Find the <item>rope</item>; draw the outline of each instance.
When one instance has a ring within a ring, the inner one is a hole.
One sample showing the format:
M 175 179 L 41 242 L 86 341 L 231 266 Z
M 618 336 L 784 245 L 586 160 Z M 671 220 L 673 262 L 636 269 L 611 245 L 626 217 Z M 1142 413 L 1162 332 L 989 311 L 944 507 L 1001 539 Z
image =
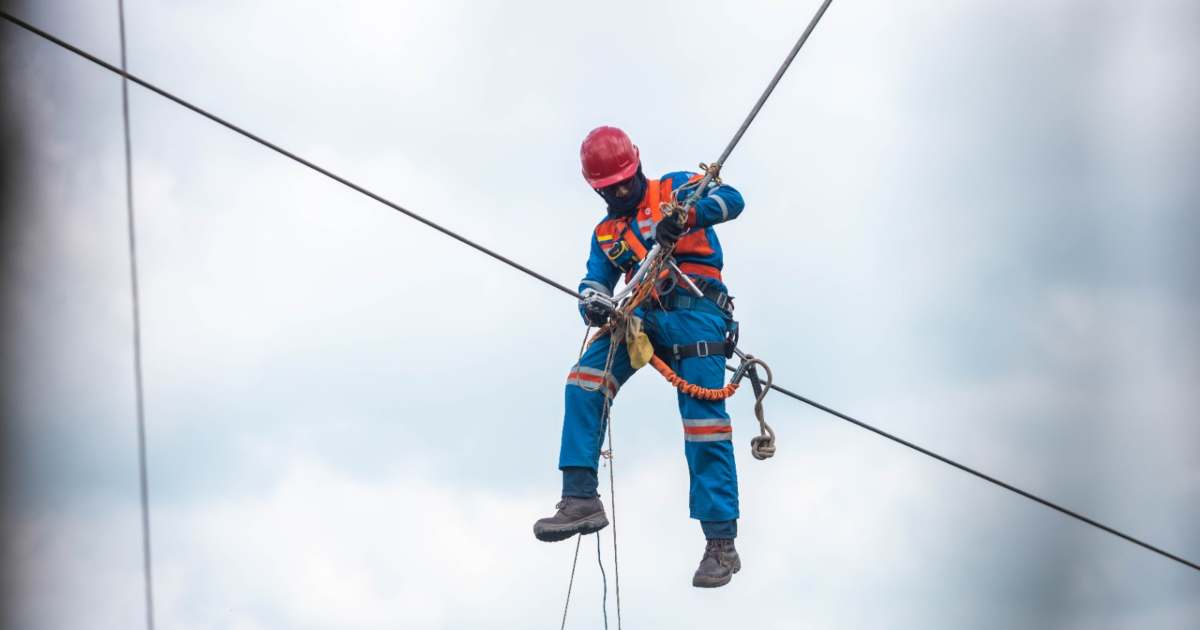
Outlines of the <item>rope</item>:
M 583 298 L 578 293 L 537 273 L 409 211 L 360 186 L 335 175 L 213 115 L 173 94 L 101 60 L 92 55 L 25 22 L 0 9 L 0 16 L 7 21 L 94 63 L 244 136 L 345 185 L 373 199 L 487 254 L 553 287 L 578 299 Z M 1200 571 L 1200 565 L 1183 558 L 1028 492 L 989 476 L 922 447 L 902 439 L 773 384 L 771 389 L 889 439 L 1038 503 L 1188 567 Z M 831 2 L 827 1 L 821 8 L 822 13 Z M 729 371 L 737 369 L 727 365 Z M 803 43 L 803 38 L 795 50 Z M 805 34 L 811 31 L 812 24 Z
M 615 466 L 613 462 L 613 443 L 611 421 L 611 398 L 607 386 L 619 341 L 615 334 L 610 333 L 610 342 L 599 384 L 593 387 L 582 381 L 577 385 L 586 391 L 602 391 L 603 403 L 601 414 L 601 422 L 609 447 L 600 451 L 601 456 L 605 459 L 609 471 L 610 493 L 610 501 L 612 508 L 612 520 L 614 563 L 614 572 L 617 610 L 618 630 L 621 628 L 621 616 L 619 570 L 619 552 L 617 538 L 617 515 L 615 493 Z M 583 355 L 590 344 L 607 332 L 607 327 L 602 327 L 594 337 L 589 338 L 591 327 L 589 326 L 585 331 L 576 364 L 576 368 L 581 364 Z M 607 628 L 607 581 L 605 576 L 603 597 L 605 628 Z M 599 532 L 597 532 L 598 555 L 599 553 Z M 603 576 L 603 566 L 601 562 L 601 571 Z
M 524 273 L 566 294 L 582 299 L 581 294 L 533 270 L 393 202 L 363 187 L 215 115 L 196 105 L 130 73 L 106 62 L 1 10 L 0 17 L 135 83 L 255 142 L 399 212 Z
M 562 619 L 560 626 L 560 630 L 565 630 L 565 626 L 573 585 L 582 536 L 577 538 L 577 545 L 575 549 L 573 561 L 567 590 Z
M 122 106 L 124 141 L 125 179 L 127 198 L 127 217 L 133 327 L 132 342 L 134 365 L 138 457 L 143 566 L 144 592 L 146 611 L 146 625 L 149 630 L 155 630 L 150 521 L 149 516 L 148 474 L 145 425 L 144 390 L 141 343 L 140 294 L 138 278 L 135 213 L 133 200 L 132 169 L 128 82 L 123 73 L 127 65 L 126 46 L 126 36 L 123 0 L 118 0 L 119 27 L 122 75 Z
M 760 428 L 760 435 L 751 439 L 751 453 L 757 460 L 764 460 L 776 455 L 775 434 L 773 430 L 765 420 L 763 401 L 769 392 L 773 383 L 773 374 L 770 368 L 765 362 L 750 355 L 744 355 L 742 365 L 737 369 L 741 372 L 749 374 L 756 397 L 754 408 L 754 412 Z M 766 373 L 766 382 L 764 386 L 757 373 L 757 366 L 761 366 Z
M 610 489 L 610 500 L 613 515 L 612 523 L 614 562 L 614 572 L 618 625 L 618 630 L 621 630 L 621 610 L 619 568 L 619 558 L 617 536 L 617 511 L 615 493 L 615 465 L 613 451 L 613 444 L 611 414 L 611 397 L 606 389 L 603 393 L 604 398 L 602 416 L 602 420 L 607 436 L 608 447 L 605 456 L 608 462 Z M 601 385 L 605 386 L 610 375 L 617 348 L 620 341 L 615 335 L 611 335 L 609 349 L 605 367 L 601 377 Z M 605 600 L 605 627 L 607 630 L 607 613 L 606 609 L 607 585 L 605 580 L 604 596 Z M 601 570 L 603 575 L 603 564 Z
M 603 564 L 601 550 L 600 533 L 598 530 L 595 534 L 597 545 L 597 554 L 598 564 L 602 577 L 603 588 L 602 601 L 602 608 L 604 628 L 608 630 L 607 603 L 607 579 Z M 618 609 L 619 612 L 619 604 Z

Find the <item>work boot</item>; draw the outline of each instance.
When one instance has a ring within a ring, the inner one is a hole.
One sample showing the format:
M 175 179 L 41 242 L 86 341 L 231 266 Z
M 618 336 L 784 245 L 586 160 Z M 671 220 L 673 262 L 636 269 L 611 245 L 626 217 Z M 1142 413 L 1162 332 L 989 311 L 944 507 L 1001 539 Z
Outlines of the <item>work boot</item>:
M 732 539 L 709 539 L 702 559 L 693 577 L 693 586 L 707 588 L 720 587 L 730 582 L 732 575 L 740 570 L 741 566 L 740 560 Z
M 577 534 L 589 534 L 603 529 L 608 523 L 602 502 L 598 497 L 587 498 L 564 496 L 556 506 L 558 512 L 553 516 L 540 519 L 535 522 L 533 529 L 536 539 L 546 542 L 553 542 L 567 539 Z

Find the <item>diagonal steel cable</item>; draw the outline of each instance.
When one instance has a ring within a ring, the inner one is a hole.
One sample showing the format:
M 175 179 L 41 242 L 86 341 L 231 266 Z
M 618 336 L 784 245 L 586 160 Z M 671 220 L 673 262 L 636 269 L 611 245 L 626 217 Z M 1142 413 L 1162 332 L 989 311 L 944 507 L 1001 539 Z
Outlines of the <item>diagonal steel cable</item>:
M 519 263 L 418 214 L 267 140 L 147 81 L 138 77 L 5 12 L 0 10 L 0 17 L 30 32 L 80 56 L 200 115 L 362 194 L 485 254 L 578 299 L 583 299 L 579 293 Z
M 155 624 L 148 481 L 141 333 L 141 316 L 139 278 L 137 262 L 136 223 L 134 209 L 128 83 L 123 71 L 127 68 L 125 14 L 123 0 L 118 0 L 119 26 L 122 76 L 122 105 L 124 140 L 125 176 L 127 199 L 127 217 L 132 309 L 132 338 L 135 380 L 136 415 L 142 539 L 143 571 L 146 624 L 148 630 L 154 630 Z
M 973 468 L 911 442 L 822 404 L 795 393 L 783 387 L 772 384 L 770 388 L 784 395 L 867 430 L 906 447 L 1014 493 L 1087 524 L 1191 568 L 1200 571 L 1200 565 L 1141 540 L 1039 496 L 979 471 Z M 728 371 L 735 371 L 734 367 L 726 365 Z
M 832 0 L 825 0 L 813 17 L 779 68 L 774 76 L 716 162 L 717 167 L 723 165 L 751 124 L 790 66 L 792 62 L 830 6 Z
M 172 94 L 118 68 L 1 10 L 0 17 L 28 31 L 128 79 L 174 102 L 337 181 L 402 213 L 491 256 L 565 293 L 581 299 L 578 293 L 536 272 L 475 243 L 362 187 L 336 175 L 248 132 Z M 1193 569 L 1200 571 L 1200 565 L 1087 517 L 943 456 L 796 394 L 778 385 L 772 385 L 771 389 L 861 427 L 1010 491 Z M 726 366 L 730 371 L 734 371 L 733 366 Z

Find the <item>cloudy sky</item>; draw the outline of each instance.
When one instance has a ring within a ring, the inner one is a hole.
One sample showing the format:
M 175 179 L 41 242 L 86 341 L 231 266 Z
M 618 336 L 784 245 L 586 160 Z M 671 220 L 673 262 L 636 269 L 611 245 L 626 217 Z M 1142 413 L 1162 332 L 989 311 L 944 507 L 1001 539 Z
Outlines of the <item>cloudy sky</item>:
M 1191 559 L 1200 558 L 1200 173 L 1200 6 L 1188 0 L 979 2 L 835 2 L 724 171 L 749 204 L 739 220 L 719 228 L 746 348 L 772 364 L 778 383 Z M 545 628 L 559 623 L 574 545 L 535 542 L 529 526 L 554 509 L 563 383 L 584 332 L 571 299 L 134 85 L 130 86 L 158 628 Z M 571 286 L 581 277 L 590 230 L 603 208 L 579 175 L 577 144 L 594 125 L 619 124 L 636 139 L 649 174 L 715 159 L 820 2 L 714 3 L 354 2 L 127 0 L 130 71 Z M 749 395 L 732 399 L 743 506 L 739 543 L 744 569 L 727 588 L 702 592 L 689 585 L 704 542 L 687 513 L 687 478 L 673 393 L 650 371 L 626 385 L 614 409 L 623 622 L 634 628 L 1195 628 L 1200 621 L 1200 574 L 783 397 L 767 399 L 780 455 L 759 463 L 747 451 L 754 428 Z M 9 175 L 3 248 L 4 581 L 6 628 L 136 628 L 144 623 L 119 78 L 7 23 L 0 23 Z M 114 63 L 120 63 L 116 3 L 78 0 L 7 1 L 3 8 Z M 601 627 L 601 578 L 592 537 L 583 546 L 568 628 Z M 601 534 L 613 608 L 611 529 Z

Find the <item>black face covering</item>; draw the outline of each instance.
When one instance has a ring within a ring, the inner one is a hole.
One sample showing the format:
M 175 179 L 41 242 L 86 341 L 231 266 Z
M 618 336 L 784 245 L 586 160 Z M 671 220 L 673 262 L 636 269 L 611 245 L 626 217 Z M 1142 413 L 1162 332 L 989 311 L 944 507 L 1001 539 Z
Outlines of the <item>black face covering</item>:
M 619 216 L 629 214 L 636 210 L 646 191 L 647 181 L 640 167 L 632 179 L 630 193 L 625 197 L 618 197 L 615 192 L 622 182 L 597 190 L 600 195 L 608 205 L 608 211 L 610 215 Z

